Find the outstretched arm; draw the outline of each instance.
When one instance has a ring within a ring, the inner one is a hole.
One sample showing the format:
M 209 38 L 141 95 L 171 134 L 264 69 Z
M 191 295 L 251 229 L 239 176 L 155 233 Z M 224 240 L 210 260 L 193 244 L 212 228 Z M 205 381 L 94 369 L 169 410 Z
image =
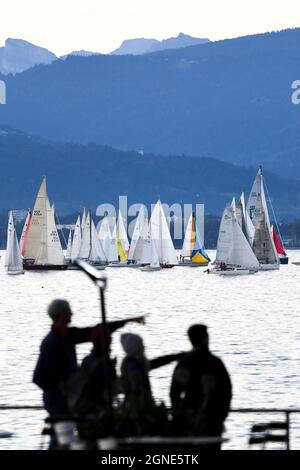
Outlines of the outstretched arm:
M 158 357 L 149 361 L 150 363 L 150 370 L 152 370 L 161 367 L 170 363 L 176 361 L 180 360 L 184 355 L 186 353 L 182 352 L 180 353 L 167 355 Z
M 124 326 L 128 323 L 136 323 L 145 324 L 145 320 L 146 316 L 139 316 L 135 317 L 131 317 L 127 319 L 117 321 L 109 322 L 108 324 L 110 332 L 112 333 L 118 329 L 123 327 Z

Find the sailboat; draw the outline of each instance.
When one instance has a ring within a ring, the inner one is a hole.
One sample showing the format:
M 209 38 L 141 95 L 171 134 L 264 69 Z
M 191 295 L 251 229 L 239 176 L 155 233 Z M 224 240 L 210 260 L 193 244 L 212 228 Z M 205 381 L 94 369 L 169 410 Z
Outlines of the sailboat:
M 249 214 L 255 229 L 252 247 L 255 254 L 260 264 L 260 270 L 270 270 L 279 269 L 280 264 L 279 259 L 273 239 L 265 194 L 262 167 L 260 167 L 252 187 L 247 206 L 247 210 Z
M 147 242 L 148 236 L 148 219 L 146 215 L 145 207 L 142 204 L 140 207 L 138 216 L 136 220 L 132 236 L 128 254 L 128 262 L 127 266 L 132 267 L 140 267 L 142 263 L 141 262 L 144 244 L 148 243 Z
M 207 266 L 210 260 L 204 249 L 203 244 L 201 241 L 199 230 L 195 222 L 195 217 L 193 211 L 189 218 L 185 234 L 179 265 L 182 266 L 188 266 L 192 267 Z
M 81 243 L 82 238 L 81 231 L 81 221 L 80 216 L 79 214 L 75 225 L 75 226 L 72 243 L 70 257 L 71 264 L 73 265 L 75 260 L 77 259 L 79 254 Z M 77 268 L 77 266 L 74 267 Z
M 24 269 L 31 270 L 63 270 L 67 268 L 63 252 L 55 223 L 54 214 L 49 202 L 46 189 L 46 178 L 44 177 L 41 184 L 32 213 L 32 217 L 27 236 L 23 262 Z
M 128 261 L 129 243 L 127 233 L 122 215 L 120 210 L 119 210 L 117 223 L 114 222 L 111 238 L 110 255 L 111 261 L 109 265 L 111 267 L 119 268 L 120 267 L 128 267 L 129 264 Z
M 147 237 L 145 240 L 144 246 L 144 250 L 142 254 L 142 258 L 141 261 L 144 266 L 141 266 L 140 269 L 142 271 L 149 272 L 154 271 L 158 271 L 162 269 L 159 259 L 155 242 L 153 236 L 152 237 L 151 223 L 150 223 L 148 228 L 148 232 Z
M 105 269 L 107 259 L 98 236 L 94 223 L 91 216 L 91 212 L 88 211 L 84 225 L 81 243 L 78 255 L 78 259 L 82 259 L 88 262 L 98 269 Z
M 159 199 L 152 212 L 150 220 L 151 228 L 151 237 L 155 244 L 159 260 L 160 266 L 164 268 L 170 268 L 178 264 L 177 255 L 173 243 L 168 225 L 163 209 L 162 205 Z
M 255 230 L 255 228 L 249 215 L 246 208 L 246 200 L 244 192 L 243 191 L 237 204 L 236 202 L 236 214 L 237 220 L 244 234 L 248 241 L 252 248 L 254 238 Z
M 278 236 L 275 229 L 273 225 L 272 225 L 271 229 L 273 237 L 274 244 L 279 258 L 280 264 L 288 264 L 289 259 L 287 254 L 284 249 L 282 240 L 279 233 L 279 238 Z
M 19 244 L 22 257 L 23 255 L 24 257 L 25 252 L 27 236 L 28 236 L 28 233 L 32 218 L 32 214 L 31 211 L 28 211 L 23 228 Z
M 117 240 L 120 244 L 121 248 L 122 257 L 121 261 L 127 260 L 128 258 L 129 247 L 130 247 L 126 229 L 125 226 L 123 217 L 121 212 L 119 208 L 118 218 L 117 239 Z
M 22 257 L 18 241 L 14 224 L 13 215 L 12 211 L 10 211 L 9 216 L 7 234 L 7 243 L 5 264 L 7 268 L 7 274 L 14 275 L 20 274 L 24 274 Z
M 112 261 L 111 258 L 112 256 L 114 261 L 118 260 L 117 259 L 117 253 L 116 248 L 114 253 L 112 253 L 112 247 L 111 249 L 112 241 L 112 236 L 110 226 L 109 219 L 107 216 L 102 219 L 98 231 L 98 237 L 100 241 L 107 260 L 108 262 Z
M 208 270 L 208 272 L 225 276 L 235 276 L 240 275 L 253 274 L 259 270 L 259 263 L 238 221 L 236 209 L 235 200 L 233 199 L 232 204 L 227 206 L 224 210 L 220 226 L 218 238 L 215 266 L 212 270 Z
M 72 229 L 70 229 L 69 232 L 67 247 L 65 258 L 66 258 L 66 261 L 70 261 L 71 259 L 72 243 Z

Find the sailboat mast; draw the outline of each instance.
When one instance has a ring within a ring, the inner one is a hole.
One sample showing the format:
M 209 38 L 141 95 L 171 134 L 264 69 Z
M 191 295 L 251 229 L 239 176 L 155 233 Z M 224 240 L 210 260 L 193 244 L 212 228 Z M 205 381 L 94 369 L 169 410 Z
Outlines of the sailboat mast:
M 90 249 L 88 258 L 90 258 L 92 250 L 92 225 L 91 221 L 92 223 L 91 214 L 91 210 L 89 210 L 89 219 L 90 225 L 89 229 L 90 235 Z

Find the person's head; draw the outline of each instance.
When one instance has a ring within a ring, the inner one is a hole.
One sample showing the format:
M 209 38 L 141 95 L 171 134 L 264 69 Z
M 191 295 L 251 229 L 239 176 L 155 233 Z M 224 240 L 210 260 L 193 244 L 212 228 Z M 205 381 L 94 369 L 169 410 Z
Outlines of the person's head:
M 200 324 L 195 324 L 191 326 L 190 326 L 188 330 L 188 336 L 193 346 L 199 348 L 204 349 L 208 348 L 209 342 L 209 338 L 206 325 Z
M 49 304 L 48 309 L 48 314 L 50 317 L 53 323 L 57 325 L 64 326 L 68 325 L 71 321 L 72 313 L 69 302 L 65 300 L 61 299 L 55 299 Z
M 98 327 L 93 328 L 91 335 L 91 340 L 93 344 L 93 352 L 99 356 L 103 356 L 105 351 L 104 346 L 104 339 L 103 330 L 101 326 L 96 326 Z M 110 332 L 108 332 L 107 344 L 108 348 L 108 352 L 110 353 L 110 348 L 112 340 Z
M 144 347 L 143 340 L 139 335 L 130 333 L 126 333 L 121 335 L 121 344 L 123 348 L 123 349 L 127 356 L 142 356 L 144 353 Z

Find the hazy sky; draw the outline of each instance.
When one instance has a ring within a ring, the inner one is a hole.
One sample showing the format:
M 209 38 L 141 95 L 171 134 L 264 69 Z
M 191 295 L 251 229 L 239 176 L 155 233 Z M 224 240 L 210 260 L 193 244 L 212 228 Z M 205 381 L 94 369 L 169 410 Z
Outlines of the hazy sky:
M 143 37 L 161 39 L 174 36 L 181 32 L 199 37 L 208 37 L 213 40 L 300 26 L 300 0 L 150 0 L 30 0 L 2 0 L 0 7 L 0 45 L 3 45 L 7 37 L 21 38 L 45 47 L 60 55 L 73 50 L 83 49 L 102 52 L 109 52 L 118 47 L 124 39 Z

